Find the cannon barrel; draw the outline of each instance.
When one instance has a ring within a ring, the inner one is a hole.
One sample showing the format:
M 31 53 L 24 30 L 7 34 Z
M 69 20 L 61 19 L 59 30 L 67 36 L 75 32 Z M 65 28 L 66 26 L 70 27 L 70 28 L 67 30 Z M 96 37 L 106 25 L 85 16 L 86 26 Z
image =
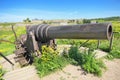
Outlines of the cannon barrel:
M 95 23 L 93 24 L 84 24 L 72 25 L 56 26 L 50 26 L 46 24 L 34 25 L 33 25 L 28 28 L 28 32 L 32 31 L 34 34 L 37 41 L 46 42 L 52 39 L 108 39 L 108 41 L 111 37 L 112 33 L 112 27 L 111 23 Z

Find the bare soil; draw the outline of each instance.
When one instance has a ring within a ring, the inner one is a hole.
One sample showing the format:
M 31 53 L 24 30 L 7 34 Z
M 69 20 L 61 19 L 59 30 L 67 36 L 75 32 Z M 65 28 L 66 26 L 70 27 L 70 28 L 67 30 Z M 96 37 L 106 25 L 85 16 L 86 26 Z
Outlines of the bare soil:
M 102 77 L 98 77 L 92 74 L 86 74 L 80 67 L 80 66 L 69 65 L 65 67 L 62 71 L 58 71 L 54 73 L 42 78 L 42 80 L 120 80 L 120 59 L 115 59 L 112 61 L 108 60 L 104 60 L 105 63 L 107 67 L 107 70 L 103 72 L 103 73 Z

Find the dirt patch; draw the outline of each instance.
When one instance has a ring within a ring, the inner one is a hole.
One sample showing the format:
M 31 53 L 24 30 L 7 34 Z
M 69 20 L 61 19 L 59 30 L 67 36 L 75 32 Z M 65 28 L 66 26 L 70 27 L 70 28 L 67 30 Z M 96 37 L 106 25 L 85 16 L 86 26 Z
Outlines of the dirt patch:
M 42 78 L 42 80 L 120 80 L 120 59 L 116 59 L 112 61 L 106 60 L 104 60 L 105 63 L 107 67 L 107 69 L 104 73 L 103 71 L 103 76 L 101 77 L 94 76 L 93 74 L 86 74 L 80 67 L 80 66 L 69 65 L 65 67 L 62 71 L 58 71 L 52 74 Z

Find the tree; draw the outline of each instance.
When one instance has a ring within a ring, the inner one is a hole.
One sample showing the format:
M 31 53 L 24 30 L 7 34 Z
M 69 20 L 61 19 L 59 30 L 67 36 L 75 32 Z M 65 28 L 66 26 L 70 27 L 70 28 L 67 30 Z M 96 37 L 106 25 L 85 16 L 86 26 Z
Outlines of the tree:
M 27 19 L 23 20 L 23 22 L 28 23 L 32 22 L 31 21 L 29 18 L 25 18 Z
M 80 24 L 82 23 L 78 20 L 76 20 L 76 24 Z
M 42 24 L 47 24 L 47 22 L 45 21 L 43 21 Z
M 92 22 L 88 19 L 83 19 L 83 23 L 89 23 Z

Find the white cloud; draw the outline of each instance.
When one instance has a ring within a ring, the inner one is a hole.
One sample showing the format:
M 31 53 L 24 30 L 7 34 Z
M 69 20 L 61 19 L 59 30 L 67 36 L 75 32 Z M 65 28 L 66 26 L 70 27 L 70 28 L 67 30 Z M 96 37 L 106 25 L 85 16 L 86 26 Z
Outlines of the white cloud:
M 71 19 L 86 18 L 96 18 L 103 17 L 116 16 L 120 16 L 120 11 L 101 11 L 94 13 L 96 12 L 91 12 L 75 11 L 51 11 L 47 10 L 31 9 L 12 9 L 10 10 L 9 10 L 5 12 L 2 13 L 1 11 L 0 16 L 0 22 L 13 22 L 24 21 L 22 20 L 28 18 L 32 19 L 36 18 L 41 19 Z
M 0 22 L 17 22 L 21 21 L 27 17 L 20 15 L 8 14 L 4 13 L 6 14 L 0 14 Z
M 68 16 L 64 16 L 68 13 L 64 12 L 50 11 L 37 10 L 27 9 L 14 9 L 10 10 L 10 12 L 4 13 L 0 13 L 0 22 L 12 22 L 21 21 L 26 18 L 28 17 L 28 18 L 32 19 L 36 18 L 43 19 L 54 19 L 61 18 L 65 18 Z

